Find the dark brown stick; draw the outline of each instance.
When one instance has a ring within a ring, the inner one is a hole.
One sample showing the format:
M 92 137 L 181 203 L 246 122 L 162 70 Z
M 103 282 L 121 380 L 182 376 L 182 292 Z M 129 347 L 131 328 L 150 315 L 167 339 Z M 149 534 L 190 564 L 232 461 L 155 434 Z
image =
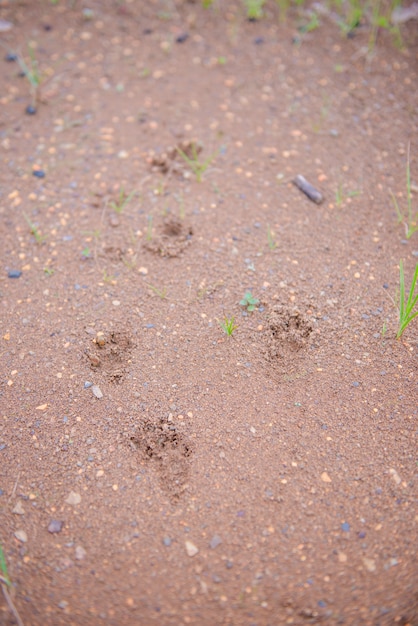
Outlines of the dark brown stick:
M 292 182 L 306 195 L 309 199 L 319 205 L 323 200 L 323 195 L 312 185 L 301 175 L 297 175 Z

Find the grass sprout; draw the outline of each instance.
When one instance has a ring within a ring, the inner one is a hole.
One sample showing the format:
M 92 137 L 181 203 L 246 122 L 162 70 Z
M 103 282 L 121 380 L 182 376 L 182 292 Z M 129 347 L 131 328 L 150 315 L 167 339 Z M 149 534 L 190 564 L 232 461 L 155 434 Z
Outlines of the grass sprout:
M 272 251 L 277 247 L 277 244 L 274 238 L 274 232 L 271 228 L 269 224 L 267 227 L 267 237 L 269 249 Z
M 146 239 L 148 242 L 152 240 L 153 222 L 153 216 L 151 215 L 149 215 L 147 219 L 147 226 Z
M 245 307 L 248 312 L 251 312 L 255 310 L 257 305 L 259 304 L 259 300 L 256 298 L 254 298 L 250 291 L 245 292 L 243 299 L 238 303 L 242 306 Z
M 349 198 L 355 197 L 361 194 L 362 193 L 358 190 L 350 190 L 346 192 L 343 189 L 343 187 L 341 183 L 339 183 L 335 196 L 336 206 L 340 206 Z
M 222 329 L 225 333 L 228 336 L 232 336 L 234 332 L 238 327 L 235 323 L 235 321 L 234 317 L 229 317 L 225 316 L 223 321 L 219 323 Z
M 9 593 L 8 589 L 12 584 L 9 576 L 8 571 L 6 560 L 2 546 L 0 545 L 0 583 L 3 595 L 10 610 L 13 615 L 16 622 L 18 626 L 23 626 L 23 623 L 17 610 Z
M 39 230 L 37 226 L 32 222 L 25 212 L 23 212 L 23 215 L 29 227 L 31 233 L 34 237 L 36 242 L 38 245 L 42 245 L 45 241 L 47 239 L 47 235 L 42 235 Z
M 28 45 L 29 59 L 28 64 L 20 54 L 16 54 L 16 59 L 23 74 L 29 82 L 32 107 L 35 107 L 37 102 L 39 99 L 39 91 L 42 79 L 39 69 L 39 63 L 35 56 L 35 53 L 33 47 Z
M 416 285 L 418 278 L 418 264 L 417 262 L 409 291 L 408 297 L 406 300 L 403 261 L 401 260 L 399 266 L 400 270 L 400 280 L 399 303 L 398 307 L 399 309 L 399 322 L 398 331 L 396 337 L 398 339 L 400 338 L 407 327 L 414 318 L 418 316 L 418 310 L 414 311 L 418 301 L 418 293 L 414 295 Z
M 147 285 L 158 297 L 162 299 L 166 299 L 167 297 L 167 289 L 168 288 L 164 287 L 161 289 L 160 289 L 153 285 L 149 283 L 147 283 Z
M 247 15 L 248 20 L 257 20 L 263 18 L 263 6 L 266 0 L 243 0 L 244 5 L 246 9 Z
M 199 152 L 197 144 L 193 142 L 191 147 L 192 155 L 191 157 L 187 155 L 184 151 L 177 147 L 177 151 L 190 168 L 196 177 L 197 182 L 202 182 L 202 176 L 209 166 L 214 159 L 215 155 L 213 154 L 203 161 L 199 161 Z
M 406 238 L 409 239 L 414 233 L 418 231 L 418 211 L 414 213 L 412 206 L 411 179 L 410 172 L 410 142 L 408 145 L 406 172 L 407 207 L 407 211 L 406 216 L 401 210 L 395 195 L 390 191 L 392 198 L 398 218 L 398 222 L 404 224 L 405 228 Z
M 109 283 L 107 284 L 115 285 L 117 284 L 116 277 L 117 276 L 108 273 L 106 269 L 103 269 L 103 274 L 102 278 L 104 283 Z
M 133 191 L 129 194 L 126 194 L 123 186 L 121 186 L 120 189 L 118 198 L 116 202 L 114 201 L 110 202 L 111 207 L 116 213 L 120 214 L 133 197 L 135 195 L 135 191 Z

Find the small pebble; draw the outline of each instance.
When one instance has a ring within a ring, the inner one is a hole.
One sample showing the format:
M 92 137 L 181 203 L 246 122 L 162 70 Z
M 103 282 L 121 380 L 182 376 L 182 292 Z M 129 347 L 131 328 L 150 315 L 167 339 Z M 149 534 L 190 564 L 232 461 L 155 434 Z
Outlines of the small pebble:
M 32 173 L 34 174 L 32 175 L 38 178 L 44 178 L 45 176 L 45 172 L 42 170 L 34 170 Z
M 168 547 L 171 546 L 172 541 L 170 537 L 165 537 L 164 536 L 163 541 L 164 546 Z
M 63 521 L 55 520 L 51 520 L 49 524 L 47 529 L 49 533 L 54 534 L 61 532 L 61 531 L 63 527 L 64 523 Z
M 103 398 L 103 394 L 99 386 L 95 385 L 94 384 L 91 388 L 94 396 L 99 399 Z
M 5 57 L 5 61 L 8 62 L 13 62 L 17 61 L 18 58 L 16 54 L 14 53 L 7 53 Z
M 81 501 L 81 495 L 78 493 L 71 491 L 69 495 L 65 501 L 68 504 L 72 505 L 76 505 L 80 503 Z
M 400 477 L 398 473 L 395 469 L 391 468 L 389 471 L 389 473 L 396 484 L 397 485 L 398 485 L 402 482 Z
M 20 278 L 22 274 L 22 271 L 18 270 L 9 270 L 8 273 L 8 278 L 15 279 Z
M 6 32 L 12 29 L 13 28 L 13 24 L 12 23 L 7 21 L 8 20 L 0 19 L 0 32 Z
M 197 553 L 198 555 L 199 550 L 191 541 L 187 540 L 185 542 L 185 546 L 187 554 L 190 557 L 194 557 Z
M 222 539 L 217 535 L 215 534 L 210 541 L 210 545 L 209 543 L 211 549 L 215 549 L 217 547 L 222 543 Z
M 36 107 L 35 107 L 32 105 L 28 105 L 25 110 L 26 114 L 31 115 L 35 115 L 37 111 Z
M 345 532 L 349 532 L 350 530 L 350 524 L 346 522 L 345 522 L 341 524 L 341 529 Z
M 179 43 L 184 43 L 189 37 L 188 33 L 182 33 L 176 38 L 176 42 Z
M 25 543 L 28 541 L 28 537 L 26 532 L 23 530 L 16 530 L 14 534 L 14 535 L 20 542 Z
M 16 504 L 12 511 L 12 513 L 19 515 L 24 515 L 25 513 L 23 506 L 21 501 L 19 500 Z
M 75 549 L 75 558 L 78 560 L 83 560 L 87 554 L 85 549 L 81 546 L 77 546 Z
M 364 557 L 363 559 L 363 563 L 367 570 L 367 571 L 371 572 L 375 572 L 376 570 L 375 560 L 373 559 L 368 558 Z
M 89 388 L 93 386 L 93 383 L 88 381 L 85 381 L 84 383 L 84 387 L 85 389 Z
M 260 36 L 261 37 L 256 37 L 254 40 L 254 44 L 257 45 L 263 44 L 264 42 L 264 38 Z

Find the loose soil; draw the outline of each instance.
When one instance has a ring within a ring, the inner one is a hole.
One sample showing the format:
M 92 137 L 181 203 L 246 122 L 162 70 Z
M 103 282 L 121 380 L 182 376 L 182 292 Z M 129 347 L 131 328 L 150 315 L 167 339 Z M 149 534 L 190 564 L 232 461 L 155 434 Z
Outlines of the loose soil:
M 5 51 L 17 51 L 29 61 L 29 42 L 43 77 L 35 115 L 24 114 L 31 102 L 29 85 L 16 62 L 1 61 L 0 184 L 1 280 L 0 538 L 12 583 L 10 595 L 25 625 L 192 625 L 269 626 L 312 623 L 357 625 L 418 624 L 416 469 L 418 320 L 396 341 L 399 262 L 403 258 L 408 286 L 418 257 L 418 232 L 407 240 L 389 192 L 406 212 L 406 167 L 409 142 L 414 211 L 417 207 L 418 85 L 416 21 L 402 26 L 405 49 L 398 50 L 388 33 L 381 32 L 372 54 L 366 54 L 371 29 L 361 23 L 351 39 L 343 36 L 332 20 L 322 16 L 320 28 L 301 35 L 298 26 L 310 20 L 304 12 L 290 11 L 285 24 L 271 5 L 261 21 L 248 23 L 241 2 L 216 3 L 207 11 L 198 3 L 151 1 L 38 2 L 2 0 L 0 18 L 14 25 L 0 36 Z M 310 201 L 292 181 L 301 174 L 325 197 L 321 205 Z M 238 304 L 247 290 L 260 301 L 253 313 Z M 2 596 L 0 622 L 8 626 L 16 623 Z M 228 337 L 220 326 L 232 316 L 238 328 Z M 195 152 L 203 170 L 199 183 L 190 162 Z

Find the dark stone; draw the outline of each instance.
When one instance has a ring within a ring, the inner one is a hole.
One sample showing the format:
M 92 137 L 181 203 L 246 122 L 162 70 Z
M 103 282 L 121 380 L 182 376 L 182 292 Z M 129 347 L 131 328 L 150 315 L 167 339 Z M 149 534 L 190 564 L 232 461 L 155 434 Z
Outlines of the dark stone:
M 189 37 L 188 33 L 182 33 L 176 38 L 176 42 L 179 43 L 184 43 Z
M 22 274 L 22 271 L 18 270 L 9 270 L 8 273 L 8 278 L 15 279 L 20 278 Z
M 32 105 L 28 105 L 25 110 L 26 114 L 31 115 L 35 115 L 37 111 L 36 107 Z
M 51 520 L 49 524 L 47 530 L 52 534 L 60 533 L 64 525 L 64 521 L 55 520 Z

